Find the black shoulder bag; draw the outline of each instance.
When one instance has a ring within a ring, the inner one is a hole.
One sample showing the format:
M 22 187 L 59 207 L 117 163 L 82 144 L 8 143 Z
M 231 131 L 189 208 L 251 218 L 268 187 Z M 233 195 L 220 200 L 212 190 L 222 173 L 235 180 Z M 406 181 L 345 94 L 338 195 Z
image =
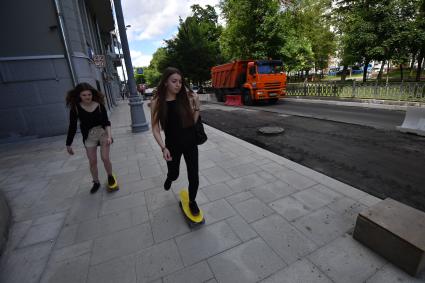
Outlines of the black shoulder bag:
M 201 118 L 201 116 L 199 116 L 197 121 L 195 124 L 196 143 L 198 145 L 200 145 L 206 142 L 208 138 L 205 132 L 203 124 Z

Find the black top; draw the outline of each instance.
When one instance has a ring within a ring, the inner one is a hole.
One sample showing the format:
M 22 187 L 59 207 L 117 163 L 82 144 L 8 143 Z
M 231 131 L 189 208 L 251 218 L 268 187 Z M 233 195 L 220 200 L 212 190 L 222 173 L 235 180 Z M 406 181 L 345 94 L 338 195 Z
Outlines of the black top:
M 164 129 L 165 137 L 165 143 L 167 147 L 175 147 L 173 146 L 182 147 L 191 146 L 196 145 L 195 136 L 195 130 L 194 126 L 184 128 L 183 125 L 181 116 L 177 109 L 176 100 L 167 101 L 167 117 Z
M 75 107 L 70 110 L 69 122 L 70 121 L 67 138 L 66 141 L 66 145 L 69 146 L 72 144 L 77 128 L 77 120 L 80 120 L 80 127 L 83 138 L 84 143 L 88 136 L 89 130 L 94 127 L 98 126 L 102 126 L 104 128 L 111 125 L 111 124 L 108 118 L 106 109 L 103 105 L 99 103 L 99 105 L 94 111 L 90 112 L 87 111 L 82 108 L 79 103 Z

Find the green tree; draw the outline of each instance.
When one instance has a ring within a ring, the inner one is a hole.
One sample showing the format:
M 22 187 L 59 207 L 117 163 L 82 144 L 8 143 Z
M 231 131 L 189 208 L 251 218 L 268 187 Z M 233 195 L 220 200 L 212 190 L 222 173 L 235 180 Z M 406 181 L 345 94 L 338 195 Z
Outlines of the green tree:
M 192 6 L 193 15 L 184 20 L 180 19 L 180 23 L 178 28 L 178 32 L 175 38 L 166 41 L 166 60 L 164 60 L 168 65 L 178 67 L 191 81 L 199 84 L 210 79 L 210 68 L 218 63 L 222 62 L 219 46 L 218 39 L 221 33 L 221 28 L 218 24 L 218 16 L 212 6 L 207 5 L 205 9 L 196 4 Z
M 281 16 L 282 26 L 281 34 L 284 40 L 283 46 L 281 50 L 282 57 L 287 64 L 289 69 L 297 71 L 303 70 L 307 72 L 314 67 L 316 71 L 325 69 L 328 65 L 329 57 L 334 54 L 336 48 L 335 35 L 331 30 L 331 22 L 329 18 L 328 13 L 331 8 L 331 0 L 294 0 L 288 1 L 283 4 L 284 9 Z
M 280 52 L 280 48 L 283 44 L 283 40 L 281 35 L 282 27 L 280 19 L 280 8 L 279 1 L 275 0 L 220 0 L 220 6 L 222 10 L 222 15 L 226 21 L 226 26 L 223 31 L 220 41 L 223 54 L 227 60 L 238 59 L 244 59 L 279 58 Z
M 419 7 L 419 0 L 344 0 L 337 2 L 335 12 L 336 18 L 339 20 L 336 25 L 340 31 L 344 56 L 363 63 L 364 67 L 364 71 L 363 80 L 366 81 L 367 66 L 371 60 L 377 60 L 381 61 L 390 60 L 399 63 L 401 68 L 407 61 L 410 56 L 412 43 L 412 39 L 417 37 L 416 31 L 412 26 Z
M 150 62 L 149 66 L 144 68 L 144 75 L 147 83 L 149 87 L 153 87 L 157 85 L 159 82 L 161 75 L 162 71 L 168 66 L 169 62 L 169 58 L 167 55 L 167 51 L 165 47 L 161 47 L 156 50 L 156 51 L 153 55 L 153 56 Z
M 413 25 L 413 32 L 411 36 L 412 50 L 417 56 L 417 62 L 416 81 L 419 81 L 421 75 L 423 63 L 425 56 L 425 0 L 421 0 L 423 1 L 418 1 L 417 9 L 415 15 Z

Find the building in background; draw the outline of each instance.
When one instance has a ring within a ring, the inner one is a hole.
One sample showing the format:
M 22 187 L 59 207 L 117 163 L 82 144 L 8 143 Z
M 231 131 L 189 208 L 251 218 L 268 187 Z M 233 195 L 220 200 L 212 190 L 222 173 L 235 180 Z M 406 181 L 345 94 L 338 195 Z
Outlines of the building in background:
M 121 58 L 117 50 L 119 43 L 116 36 L 114 15 L 110 0 L 42 0 L 34 1 L 16 0 L 14 1 L 2 1 L 0 12 L 0 24 L 2 28 L 0 50 L 0 141 L 11 141 L 25 137 L 43 137 L 63 134 L 67 132 L 68 120 L 68 111 L 65 106 L 66 92 L 78 83 L 86 81 L 106 95 L 106 109 L 112 109 L 120 95 L 120 81 L 116 68 L 121 65 Z

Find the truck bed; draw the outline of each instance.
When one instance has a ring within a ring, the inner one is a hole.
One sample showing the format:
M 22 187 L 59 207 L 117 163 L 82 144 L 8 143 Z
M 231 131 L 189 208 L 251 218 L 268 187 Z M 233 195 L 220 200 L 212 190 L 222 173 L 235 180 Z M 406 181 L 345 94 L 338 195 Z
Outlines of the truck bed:
M 212 75 L 212 84 L 213 88 L 235 88 L 239 87 L 241 76 L 246 73 L 246 71 L 248 60 L 239 60 L 233 62 L 213 67 L 211 71 Z

